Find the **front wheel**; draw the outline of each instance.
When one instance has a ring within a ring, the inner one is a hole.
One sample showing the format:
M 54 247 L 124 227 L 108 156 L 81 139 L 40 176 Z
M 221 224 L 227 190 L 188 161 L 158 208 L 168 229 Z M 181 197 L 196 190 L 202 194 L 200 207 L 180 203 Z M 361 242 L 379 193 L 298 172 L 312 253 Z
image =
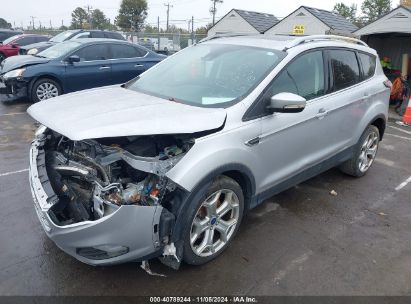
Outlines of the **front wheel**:
M 0 53 L 0 64 L 4 59 L 5 61 L 5 57 L 6 58 L 4 54 Z
M 46 78 L 41 78 L 35 82 L 32 88 L 31 97 L 31 98 L 33 102 L 37 102 L 55 97 L 56 97 L 62 94 L 62 89 L 59 83 L 52 79 Z
M 357 145 L 356 145 L 353 158 L 347 161 L 340 166 L 341 171 L 349 175 L 356 177 L 360 177 L 365 175 L 373 163 L 377 154 L 379 143 L 380 136 L 378 128 L 372 125 L 369 125 L 362 135 Z
M 184 247 L 183 258 L 186 263 L 193 265 L 200 265 L 212 260 L 222 253 L 234 237 L 239 228 L 243 214 L 244 204 L 244 197 L 242 189 L 237 182 L 230 178 L 225 176 L 220 176 L 209 185 L 199 190 L 203 193 L 200 199 L 191 203 L 190 209 L 192 210 L 187 218 L 186 229 L 184 235 Z

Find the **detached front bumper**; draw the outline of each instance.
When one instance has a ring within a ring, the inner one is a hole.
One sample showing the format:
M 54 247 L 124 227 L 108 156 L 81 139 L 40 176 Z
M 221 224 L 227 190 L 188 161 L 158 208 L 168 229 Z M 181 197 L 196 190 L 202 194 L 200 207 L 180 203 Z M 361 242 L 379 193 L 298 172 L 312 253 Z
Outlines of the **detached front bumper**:
M 12 101 L 20 99 L 28 96 L 28 84 L 29 83 L 24 80 L 13 79 L 5 80 L 1 77 L 0 78 L 0 90 L 1 100 L 4 101 Z
M 161 249 L 159 238 L 159 223 L 163 208 L 159 206 L 148 206 L 126 205 L 122 206 L 113 213 L 95 221 L 87 221 L 64 226 L 58 226 L 53 221 L 49 213 L 50 208 L 56 203 L 58 199 L 53 190 L 47 176 L 45 159 L 44 139 L 35 139 L 32 144 L 30 151 L 30 162 L 29 179 L 36 212 L 41 223 L 48 237 L 55 242 L 57 246 L 70 255 L 83 262 L 92 265 L 107 265 L 142 260 L 160 255 Z

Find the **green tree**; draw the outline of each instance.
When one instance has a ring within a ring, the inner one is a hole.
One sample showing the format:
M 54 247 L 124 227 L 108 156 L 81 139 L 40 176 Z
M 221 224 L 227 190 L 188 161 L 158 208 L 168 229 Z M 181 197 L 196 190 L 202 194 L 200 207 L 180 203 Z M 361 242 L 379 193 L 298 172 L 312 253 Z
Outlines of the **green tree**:
M 391 4 L 391 0 L 364 0 L 361 7 L 364 19 L 367 23 L 373 22 L 374 21 L 384 14 L 389 12 L 392 8 Z
M 197 33 L 195 34 L 202 35 L 206 36 L 208 32 L 209 29 L 213 26 L 212 23 L 209 23 L 205 26 L 198 27 L 195 31 Z
M 115 22 L 118 26 L 124 30 L 130 30 L 139 31 L 143 28 L 145 20 L 147 16 L 147 0 L 122 0 L 119 12 Z
M 86 11 L 82 8 L 81 7 L 77 7 L 72 13 L 71 15 L 72 17 L 71 28 L 74 29 L 81 29 L 85 27 L 85 25 L 88 21 L 88 15 Z
M 0 19 L 0 28 L 4 28 L 8 29 L 12 27 L 11 23 L 8 23 L 5 19 L 1 18 Z
M 357 6 L 356 4 L 352 4 L 349 6 L 341 2 L 340 3 L 336 3 L 333 10 L 336 14 L 337 13 L 345 18 L 351 22 L 354 23 L 357 21 L 356 14 L 357 16 Z
M 94 9 L 91 15 L 91 22 L 93 27 L 97 29 L 104 29 L 109 28 L 109 21 L 108 19 L 102 11 L 98 9 Z

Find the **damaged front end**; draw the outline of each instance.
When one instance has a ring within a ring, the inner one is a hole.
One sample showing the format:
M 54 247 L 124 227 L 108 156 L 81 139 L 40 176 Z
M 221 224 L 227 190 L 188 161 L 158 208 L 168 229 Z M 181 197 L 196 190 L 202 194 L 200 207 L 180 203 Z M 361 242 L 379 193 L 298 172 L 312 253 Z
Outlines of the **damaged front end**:
M 194 143 L 194 138 L 189 135 L 167 135 L 139 136 L 73 141 L 51 130 L 41 126 L 31 147 L 30 178 L 31 188 L 38 216 L 47 234 L 60 248 L 81 261 L 94 265 L 122 263 L 128 261 L 144 260 L 151 257 L 163 255 L 175 256 L 175 248 L 171 238 L 175 217 L 172 211 L 174 197 L 185 191 L 166 177 L 166 173 L 184 156 Z

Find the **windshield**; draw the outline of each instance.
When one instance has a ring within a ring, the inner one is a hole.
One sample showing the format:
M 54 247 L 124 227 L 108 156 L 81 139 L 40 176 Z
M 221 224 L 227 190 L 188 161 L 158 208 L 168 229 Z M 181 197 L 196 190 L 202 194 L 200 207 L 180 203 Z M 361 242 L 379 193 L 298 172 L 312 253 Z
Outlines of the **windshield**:
M 201 44 L 187 48 L 155 66 L 143 74 L 128 86 L 129 89 L 179 102 L 206 107 L 226 107 L 243 98 L 251 92 L 285 56 L 284 52 L 268 49 L 244 46 L 219 44 Z
M 61 57 L 66 55 L 81 45 L 81 43 L 73 41 L 67 41 L 55 45 L 37 54 L 36 56 L 41 57 L 43 57 L 53 59 Z
M 71 36 L 74 32 L 75 31 L 67 31 L 63 32 L 57 35 L 50 39 L 50 41 L 60 43 L 58 42 L 62 42 L 64 41 Z
M 4 40 L 3 43 L 4 45 L 8 44 L 17 39 L 20 35 L 17 35 L 10 37 Z

